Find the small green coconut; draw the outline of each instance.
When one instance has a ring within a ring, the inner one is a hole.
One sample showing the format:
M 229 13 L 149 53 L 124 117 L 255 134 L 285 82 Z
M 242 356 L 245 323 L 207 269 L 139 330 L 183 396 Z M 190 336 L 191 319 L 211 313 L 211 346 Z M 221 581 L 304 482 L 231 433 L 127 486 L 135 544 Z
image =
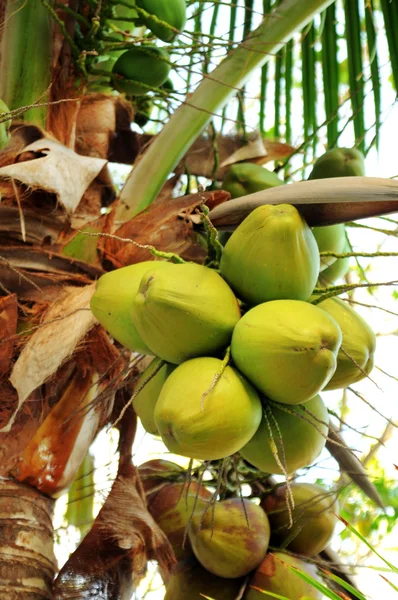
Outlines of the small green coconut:
M 344 223 L 335 225 L 320 227 L 314 227 L 312 231 L 316 240 L 320 252 L 327 252 L 342 253 L 347 243 Z M 334 263 L 337 259 L 331 256 L 327 257 L 325 256 L 321 256 L 320 261 L 320 270 L 321 272 Z
M 273 416 L 268 417 L 264 415 L 261 424 L 252 439 L 239 451 L 243 458 L 262 471 L 274 474 L 291 474 L 300 469 L 311 465 L 319 455 L 325 446 L 328 430 L 329 417 L 327 409 L 320 396 L 319 395 L 302 405 L 298 405 L 290 407 L 283 405 L 279 408 L 274 405 L 268 407 Z M 279 462 L 275 458 L 272 448 L 272 444 L 276 445 Z
M 155 408 L 155 423 L 164 443 L 170 452 L 201 460 L 213 460 L 223 458 L 240 450 L 254 435 L 260 423 L 262 415 L 262 407 L 258 394 L 246 379 L 234 368 L 227 366 L 218 380 L 217 375 L 222 370 L 222 361 L 215 358 L 202 357 L 190 360 L 177 367 L 164 384 Z
M 328 151 L 318 158 L 308 179 L 315 179 L 339 177 L 352 176 L 365 176 L 364 156 L 361 152 L 353 148 L 335 148 Z
M 230 579 L 244 576 L 257 567 L 265 557 L 268 547 L 270 535 L 270 529 L 267 515 L 259 506 L 248 500 L 239 498 L 234 498 L 215 503 L 214 510 L 208 510 L 203 514 L 197 513 L 193 516 L 188 531 L 189 536 L 195 556 L 206 569 L 217 576 Z
M 338 324 L 342 332 L 342 343 L 337 358 L 337 367 L 335 373 L 325 387 L 326 390 L 330 390 L 344 388 L 363 379 L 372 371 L 374 364 L 374 354 L 376 347 L 376 337 L 373 331 L 365 320 L 346 302 L 338 298 L 331 298 L 325 300 L 317 305 L 319 309 L 323 310 L 333 318 Z
M 177 364 L 196 356 L 214 355 L 229 345 L 234 327 L 240 318 L 240 310 L 237 300 L 229 286 L 215 271 L 203 266 L 192 263 L 178 264 L 167 263 L 162 269 L 148 270 L 142 278 L 138 292 L 132 305 L 132 318 L 140 335 L 152 352 L 168 362 Z
M 140 13 L 140 16 L 145 25 L 151 30 L 153 34 L 163 41 L 170 42 L 174 40 L 177 36 L 179 31 L 184 29 L 186 22 L 186 0 L 136 0 L 136 6 L 143 9 L 150 15 L 146 16 Z M 160 21 L 170 26 L 162 25 Z M 178 30 L 174 32 L 173 28 Z
M 272 494 L 264 498 L 261 505 L 267 513 L 271 525 L 272 535 L 272 545 L 285 546 L 292 552 L 306 556 L 315 556 L 327 547 L 333 536 L 337 520 L 335 515 L 338 511 L 338 506 L 335 494 L 319 485 L 306 483 L 294 483 L 290 485 L 295 505 L 291 513 L 293 525 L 290 524 L 290 516 L 286 501 L 286 486 L 281 486 Z
M 154 412 L 157 401 L 162 388 L 166 380 L 176 367 L 163 361 L 160 358 L 156 357 L 140 376 L 134 389 L 138 390 L 144 385 L 143 389 L 135 396 L 133 394 L 133 407 L 135 412 L 140 419 L 145 430 L 152 435 L 159 435 L 154 419 Z
M 153 45 L 146 45 L 144 46 L 135 46 L 126 51 L 118 58 L 113 67 L 113 84 L 117 90 L 131 96 L 145 95 L 152 87 L 159 88 L 168 78 L 171 67 L 170 62 L 170 58 L 166 50 Z
M 275 173 L 266 169 L 259 165 L 251 163 L 236 163 L 230 167 L 226 175 L 222 184 L 222 189 L 230 193 L 232 198 L 237 198 L 245 195 L 254 193 L 262 190 L 284 184 Z
M 350 268 L 350 257 L 343 258 L 339 258 L 323 271 L 320 275 L 320 283 L 325 286 L 330 286 L 340 279 L 344 277 L 348 272 Z M 352 251 L 347 241 L 342 253 L 347 253 Z
M 90 303 L 90 307 L 93 314 L 114 339 L 130 350 L 149 355 L 154 354 L 142 340 L 133 322 L 131 315 L 131 306 L 136 295 L 143 275 L 150 268 L 154 270 L 162 267 L 167 263 L 160 261 L 145 261 L 106 273 L 99 278 L 96 284 L 96 289 Z
M 231 352 L 234 363 L 256 388 L 274 401 L 289 404 L 298 404 L 310 400 L 324 388 L 335 372 L 337 354 L 341 344 L 342 334 L 336 321 L 319 308 L 308 303 L 295 300 L 276 300 L 259 305 L 247 312 L 240 320 L 234 330 L 231 346 Z
M 320 262 L 318 246 L 311 230 L 296 209 L 289 205 L 265 205 L 257 208 L 242 222 L 226 243 L 220 265 L 220 272 L 240 299 L 252 306 L 275 299 L 284 299 L 307 300 L 313 291 L 319 274 Z
M 324 600 L 324 595 L 308 582 L 302 579 L 294 570 L 294 568 L 309 576 L 318 583 L 323 583 L 317 572 L 316 566 L 305 562 L 298 558 L 285 553 L 277 552 L 267 555 L 265 559 L 258 568 L 251 579 L 242 600 L 263 600 L 276 598 L 275 594 L 293 600 Z

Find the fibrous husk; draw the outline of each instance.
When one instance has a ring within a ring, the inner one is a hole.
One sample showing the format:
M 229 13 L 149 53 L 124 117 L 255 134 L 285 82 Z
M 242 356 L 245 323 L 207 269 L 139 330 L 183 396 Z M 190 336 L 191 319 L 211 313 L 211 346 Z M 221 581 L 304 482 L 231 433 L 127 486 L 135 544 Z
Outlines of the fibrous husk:
M 326 548 L 333 536 L 337 520 L 335 513 L 339 512 L 335 493 L 319 485 L 306 483 L 292 483 L 290 488 L 294 501 L 294 507 L 291 514 L 294 525 L 290 526 L 290 516 L 286 501 L 286 486 L 279 486 L 273 493 L 262 500 L 261 505 L 266 512 L 270 521 L 272 534 L 272 545 L 287 547 L 290 551 L 301 555 L 310 556 L 316 555 Z
M 307 300 L 312 292 L 319 274 L 320 263 L 318 247 L 312 232 L 297 210 L 289 205 L 266 205 L 257 208 L 242 222 L 226 243 L 220 264 L 221 274 L 231 286 L 239 298 L 251 305 L 277 299 Z
M 159 269 L 149 268 L 142 278 L 138 291 L 132 304 L 132 316 L 133 322 L 141 337 L 152 353 L 169 362 L 177 364 L 196 356 L 213 355 L 229 345 L 233 329 L 240 317 L 240 309 L 236 298 L 227 283 L 214 271 L 204 266 L 191 263 L 179 264 L 166 263 Z
M 297 470 L 311 465 L 321 452 L 325 445 L 328 432 L 328 426 L 329 418 L 327 409 L 320 396 L 318 395 L 302 405 L 297 405 L 288 409 L 292 412 L 286 412 L 286 404 L 278 408 L 275 403 L 268 408 L 272 415 L 268 417 L 266 412 L 256 433 L 251 439 L 240 451 L 243 458 L 262 471 L 275 474 L 293 473 Z M 279 462 L 275 458 L 272 448 L 274 443 L 276 445 Z
M 342 337 L 341 330 L 334 319 L 319 308 L 308 303 L 295 300 L 276 300 L 259 305 L 247 312 L 240 320 L 234 330 L 231 346 L 232 358 L 237 367 L 259 390 L 274 401 L 290 404 L 298 404 L 309 400 L 322 390 L 331 378 L 336 369 L 336 360 Z
M 210 509 L 203 515 L 196 513 L 193 517 L 189 526 L 189 537 L 196 557 L 207 570 L 216 575 L 227 579 L 242 577 L 259 566 L 266 554 L 268 547 L 270 532 L 268 519 L 264 511 L 257 505 L 246 499 L 233 498 L 215 504 L 213 513 Z
M 246 444 L 256 431 L 261 421 L 262 411 L 261 403 L 257 392 L 237 370 L 228 366 L 224 370 L 222 360 L 204 357 L 190 360 L 183 363 L 169 376 L 161 391 L 155 410 L 155 423 L 164 443 L 171 452 L 198 459 L 211 460 L 223 458 L 236 452 Z

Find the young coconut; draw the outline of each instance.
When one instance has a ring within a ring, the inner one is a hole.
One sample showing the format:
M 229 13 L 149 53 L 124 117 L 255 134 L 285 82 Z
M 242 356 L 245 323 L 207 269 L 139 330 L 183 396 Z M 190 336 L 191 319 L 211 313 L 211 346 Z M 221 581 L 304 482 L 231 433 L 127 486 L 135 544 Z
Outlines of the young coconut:
M 276 553 L 268 554 L 254 574 L 244 595 L 242 600 L 262 600 L 275 598 L 275 594 L 294 600 L 321 600 L 324 598 L 323 594 L 310 584 L 302 579 L 291 567 L 295 568 L 308 575 L 317 582 L 323 583 L 317 572 L 315 565 L 307 563 L 293 556 L 279 552 Z
M 218 576 L 230 579 L 244 576 L 259 566 L 267 552 L 270 535 L 270 530 L 267 515 L 259 506 L 245 499 L 233 498 L 215 504 L 213 513 L 212 509 L 207 510 L 205 514 L 196 513 L 191 520 L 188 531 L 193 550 L 197 559 L 210 572 Z
M 294 483 L 290 486 L 295 505 L 292 511 L 293 526 L 290 528 L 290 517 L 286 502 L 286 486 L 279 486 L 274 493 L 262 499 L 261 505 L 267 513 L 270 522 L 272 534 L 272 544 L 287 547 L 291 552 L 307 556 L 313 556 L 318 554 L 326 548 L 333 536 L 337 519 L 334 513 L 339 512 L 335 494 L 316 484 L 300 483 Z
M 186 528 L 193 515 L 197 513 L 200 517 L 204 512 L 208 503 L 212 497 L 212 493 L 203 486 L 194 481 L 189 484 L 185 483 L 172 483 L 163 487 L 157 492 L 148 496 L 148 507 L 149 511 L 157 523 L 167 536 L 178 560 L 187 556 L 192 555 L 191 545 L 186 535 Z
M 154 414 L 155 408 L 159 395 L 164 384 L 169 375 L 173 372 L 176 366 L 166 363 L 157 356 L 143 372 L 137 381 L 135 387 L 137 391 L 142 388 L 135 397 L 133 394 L 133 407 L 135 412 L 140 419 L 145 430 L 152 435 L 159 435 L 154 419 Z
M 374 364 L 374 354 L 376 347 L 376 336 L 366 321 L 346 302 L 338 298 L 331 298 L 325 300 L 317 305 L 317 306 L 331 316 L 338 324 L 342 332 L 342 343 L 337 358 L 337 367 L 335 373 L 327 384 L 324 389 L 329 390 L 344 388 L 363 379 L 372 371 Z
M 335 148 L 328 151 L 318 158 L 308 179 L 316 179 L 351 176 L 364 176 L 365 172 L 364 157 L 361 152 L 353 148 Z
M 330 225 L 332 226 L 314 227 L 312 231 L 318 245 L 319 252 L 329 252 L 342 253 L 347 243 L 344 223 L 343 224 Z M 328 267 L 334 263 L 337 259 L 331 256 L 327 257 L 322 255 L 320 258 L 320 272 L 324 271 Z
M 195 263 L 176 264 L 166 263 L 162 269 L 148 270 L 142 278 L 138 292 L 132 305 L 132 318 L 140 335 L 152 352 L 168 362 L 178 364 L 190 358 L 216 354 L 229 345 L 234 327 L 240 318 L 240 309 L 236 298 L 227 283 L 213 270 Z
M 140 8 L 144 9 L 150 16 L 140 15 L 141 20 L 152 32 L 156 36 L 163 41 L 168 42 L 172 42 L 178 34 L 178 32 L 184 29 L 186 21 L 186 0 L 136 0 L 136 5 Z M 161 22 L 165 23 L 171 27 L 159 23 Z
M 91 299 L 90 308 L 93 314 L 113 338 L 128 349 L 144 354 L 154 354 L 141 338 L 132 320 L 131 313 L 131 305 L 137 293 L 142 277 L 150 268 L 155 270 L 168 264 L 162 261 L 145 261 L 106 273 L 97 280 L 95 292 Z
M 264 394 L 274 401 L 289 404 L 299 404 L 309 400 L 322 390 L 331 378 L 336 369 L 336 357 L 341 344 L 342 336 L 339 326 L 334 319 L 319 308 L 308 303 L 294 300 L 277 300 L 262 304 L 248 311 L 240 320 L 234 330 L 231 346 L 231 352 L 233 360 L 238 369 Z
M 344 258 L 339 258 L 323 271 L 322 272 L 319 279 L 322 286 L 329 286 L 333 285 L 336 281 L 344 277 L 348 272 L 350 268 L 350 257 L 346 257 Z M 352 251 L 347 241 L 342 253 L 347 253 Z
M 291 406 L 281 405 L 280 409 L 273 404 L 266 410 L 259 428 L 252 438 L 240 451 L 242 457 L 263 472 L 275 474 L 290 474 L 313 463 L 325 446 L 328 429 L 329 415 L 321 397 L 319 395 L 302 405 Z M 274 455 L 272 448 L 272 443 L 276 445 L 279 463 Z
M 159 88 L 168 78 L 171 67 L 170 62 L 170 57 L 166 50 L 153 45 L 134 46 L 119 56 L 112 69 L 113 76 L 112 83 L 117 90 L 130 96 L 145 95 L 152 87 Z
M 230 193 L 232 198 L 237 198 L 245 195 L 254 193 L 262 190 L 284 184 L 275 173 L 266 169 L 259 165 L 251 163 L 236 163 L 230 167 L 226 175 L 222 184 L 222 189 Z
M 203 357 L 190 360 L 177 367 L 164 384 L 155 408 L 155 423 L 164 443 L 170 452 L 201 460 L 213 460 L 223 458 L 240 450 L 254 435 L 260 423 L 262 415 L 261 401 L 256 391 L 246 379 L 235 369 L 229 366 L 224 369 L 222 361 L 215 358 Z
M 283 204 L 278 206 L 266 205 L 256 208 L 239 226 L 226 243 L 220 264 L 220 272 L 241 300 L 251 305 L 255 305 L 275 299 L 286 299 L 307 300 L 311 294 L 319 275 L 320 261 L 318 246 L 312 232 L 295 207 Z
M 149 495 L 156 493 L 164 486 L 179 481 L 184 482 L 186 477 L 186 472 L 182 467 L 173 462 L 161 459 L 153 459 L 140 465 L 138 468 L 139 475 L 145 492 L 147 496 L 147 501 L 149 504 Z
M 227 579 L 218 577 L 203 568 L 196 559 L 193 557 L 178 563 L 166 588 L 166 594 L 164 600 L 202 600 L 206 597 L 218 600 L 235 600 L 238 596 L 240 589 L 244 582 L 244 579 Z

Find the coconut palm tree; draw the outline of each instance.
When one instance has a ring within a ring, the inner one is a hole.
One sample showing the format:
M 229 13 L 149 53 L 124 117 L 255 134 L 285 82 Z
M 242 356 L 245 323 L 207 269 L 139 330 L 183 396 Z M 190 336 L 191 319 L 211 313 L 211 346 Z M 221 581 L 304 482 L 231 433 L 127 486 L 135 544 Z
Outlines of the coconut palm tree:
M 382 91 L 388 74 L 398 89 L 398 57 L 395 41 L 398 29 L 398 7 L 387 0 L 277 0 L 224 2 L 188 1 L 187 22 L 177 26 L 158 19 L 152 26 L 142 2 L 98 0 L 3 0 L 0 7 L 0 359 L 1 471 L 0 475 L 2 598 L 129 598 L 150 559 L 158 561 L 166 579 L 174 558 L 168 540 L 147 511 L 144 490 L 130 456 L 137 419 L 127 403 L 146 361 L 113 342 L 88 309 L 97 278 L 107 271 L 152 258 L 159 251 L 203 263 L 207 257 L 201 238 L 208 225 L 207 211 L 218 227 L 234 227 L 253 206 L 244 202 L 226 205 L 221 183 L 228 165 L 244 160 L 262 164 L 272 161 L 289 182 L 301 179 L 303 171 L 319 153 L 320 146 L 335 147 L 346 130 L 353 127 L 352 143 L 365 153 L 378 145 L 384 110 Z M 119 431 L 119 469 L 112 490 L 88 534 L 56 579 L 52 514 L 55 499 L 71 486 L 97 434 L 112 423 Z M 332 186 L 320 183 L 297 195 L 297 186 L 286 186 L 285 196 L 259 195 L 252 202 L 305 204 L 310 225 L 328 224 L 396 210 L 397 186 L 387 181 L 357 182 Z M 120 56 L 142 45 L 142 41 L 169 51 L 156 54 L 154 70 L 164 73 L 157 83 L 140 81 L 146 59 L 154 60 L 153 49 L 134 59 L 139 68 L 127 74 L 114 66 Z M 135 165 L 120 192 L 116 192 L 107 162 Z M 297 92 L 302 108 L 299 139 L 296 133 L 294 99 Z M 163 43 L 156 38 L 156 25 L 163 27 Z M 386 39 L 388 48 L 381 59 L 380 40 Z M 362 471 L 357 481 L 366 486 Z M 326 202 L 319 208 L 320 194 Z M 171 84 L 166 80 L 171 66 Z

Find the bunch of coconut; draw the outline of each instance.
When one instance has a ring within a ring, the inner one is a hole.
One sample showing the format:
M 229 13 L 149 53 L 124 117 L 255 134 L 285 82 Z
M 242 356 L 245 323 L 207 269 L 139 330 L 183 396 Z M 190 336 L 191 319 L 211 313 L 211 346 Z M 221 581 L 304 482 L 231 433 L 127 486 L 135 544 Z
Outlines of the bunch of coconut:
M 308 557 L 314 557 L 328 545 L 335 529 L 337 508 L 335 494 L 317 485 L 302 483 L 292 483 L 289 488 L 295 503 L 294 511 L 288 511 L 286 504 L 286 487 L 281 485 L 263 498 L 259 504 L 247 499 L 235 498 L 213 502 L 214 494 L 201 483 L 191 478 L 188 484 L 184 470 L 176 464 L 162 460 L 152 460 L 140 466 L 139 471 L 146 492 L 149 511 L 166 534 L 175 552 L 178 563 L 170 579 L 166 580 L 166 600 L 199 599 L 203 597 L 216 598 L 220 600 L 233 600 L 244 592 L 243 599 L 250 600 L 272 597 L 276 594 L 294 600 L 304 597 L 315 600 L 323 598 L 322 594 L 309 583 L 302 580 L 295 569 L 308 575 L 318 583 L 322 583 L 316 567 L 307 563 Z M 269 553 L 269 543 L 273 548 L 273 553 Z
M 346 302 L 332 297 L 319 302 L 319 288 L 313 293 L 320 275 L 321 263 L 317 235 L 307 224 L 295 207 L 288 205 L 265 205 L 257 208 L 243 221 L 226 243 L 218 270 L 192 263 L 173 263 L 162 260 L 139 263 L 106 274 L 99 279 L 91 304 L 92 312 L 114 338 L 130 350 L 155 357 L 137 384 L 133 400 L 134 409 L 148 432 L 160 436 L 170 452 L 199 460 L 221 459 L 238 452 L 254 466 L 265 472 L 289 474 L 312 463 L 324 448 L 328 430 L 328 412 L 319 392 L 345 387 L 367 376 L 372 369 L 376 338 L 368 325 Z

